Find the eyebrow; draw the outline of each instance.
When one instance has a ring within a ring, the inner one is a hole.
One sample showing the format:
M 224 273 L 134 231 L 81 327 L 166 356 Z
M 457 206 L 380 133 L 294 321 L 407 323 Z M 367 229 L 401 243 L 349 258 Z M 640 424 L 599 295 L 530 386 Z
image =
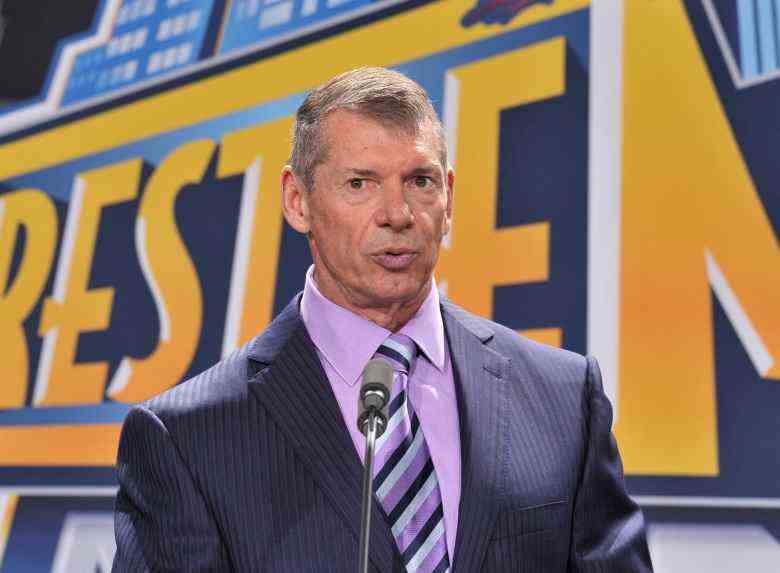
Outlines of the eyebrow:
M 374 171 L 369 169 L 352 168 L 348 168 L 344 170 L 344 174 L 351 175 L 355 175 L 369 177 L 374 177 L 378 176 L 378 173 Z
M 439 166 L 435 164 L 430 164 L 425 166 L 421 166 L 414 169 L 407 176 L 427 175 L 438 174 L 439 170 Z
M 434 164 L 428 164 L 430 165 L 419 166 L 404 174 L 404 177 L 412 177 L 420 175 L 430 175 L 438 173 L 438 165 Z M 378 177 L 378 173 L 375 171 L 370 169 L 354 168 L 346 168 L 344 171 L 345 175 L 355 175 L 363 177 Z

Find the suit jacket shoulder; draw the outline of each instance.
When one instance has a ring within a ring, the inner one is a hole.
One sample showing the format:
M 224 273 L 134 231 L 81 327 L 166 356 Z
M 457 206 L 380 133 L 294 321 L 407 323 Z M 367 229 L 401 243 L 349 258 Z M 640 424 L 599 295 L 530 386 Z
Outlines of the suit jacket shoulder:
M 580 386 L 587 380 L 588 359 L 583 355 L 567 350 L 554 347 L 531 340 L 498 323 L 469 312 L 447 299 L 442 299 L 442 308 L 445 316 L 458 322 L 480 339 L 489 347 L 506 357 L 511 363 L 513 369 L 520 369 L 527 373 L 529 378 L 539 382 L 554 384 L 574 384 Z
M 317 356 L 298 313 L 297 297 L 261 335 L 201 374 L 133 409 L 126 419 L 119 450 L 118 475 L 120 486 L 116 508 L 117 555 L 115 571 L 167 570 L 252 571 L 301 572 L 312 564 L 325 563 L 331 572 L 352 571 L 357 560 L 362 469 Z M 396 570 L 398 556 L 388 527 L 381 531 L 381 516 L 376 513 L 370 561 L 386 573 Z

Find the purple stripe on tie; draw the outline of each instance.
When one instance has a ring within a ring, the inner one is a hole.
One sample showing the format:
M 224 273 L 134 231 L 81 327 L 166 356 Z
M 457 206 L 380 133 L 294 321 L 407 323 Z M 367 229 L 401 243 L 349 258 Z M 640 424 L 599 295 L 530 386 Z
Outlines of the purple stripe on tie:
M 412 520 L 402 532 L 397 539 L 399 550 L 403 553 L 406 549 L 414 540 L 427 521 L 441 503 L 441 498 L 438 487 L 431 492 L 431 493 L 415 514 Z
M 446 552 L 446 545 L 444 531 L 442 527 L 441 537 L 437 541 L 425 558 L 416 569 L 412 568 L 406 569 L 411 573 L 417 572 L 422 573 L 428 573 L 434 570 L 443 558 Z
M 409 456 L 414 454 L 409 452 L 410 448 L 414 451 L 422 445 L 421 441 L 423 438 L 422 433 L 419 427 L 419 421 L 416 415 L 413 415 L 411 423 L 411 431 L 391 454 L 385 460 L 381 469 L 375 472 L 374 479 L 376 488 L 391 487 L 393 484 L 384 485 L 390 474 L 394 473 L 397 466 L 402 459 L 410 460 Z M 394 484 L 395 479 L 391 480 Z
M 436 528 L 443 527 L 443 506 L 440 504 L 430 516 L 421 530 L 417 534 L 416 538 L 405 548 L 402 555 L 402 559 L 404 563 L 409 563 L 415 555 L 417 555 L 419 550 L 428 540 Z
M 390 431 L 381 447 L 375 454 L 374 477 L 379 473 L 385 464 L 409 433 L 406 420 Z
M 394 486 L 413 461 L 418 452 L 424 445 L 424 437 L 421 430 L 418 430 L 412 439 L 408 440 L 400 447 L 396 450 L 381 472 L 374 476 L 377 495 L 381 498 L 386 497 L 388 493 Z
M 419 474 L 430 458 L 427 447 L 421 447 L 414 456 L 406 471 L 402 474 L 395 484 L 387 493 L 381 501 L 388 514 L 392 511 Z

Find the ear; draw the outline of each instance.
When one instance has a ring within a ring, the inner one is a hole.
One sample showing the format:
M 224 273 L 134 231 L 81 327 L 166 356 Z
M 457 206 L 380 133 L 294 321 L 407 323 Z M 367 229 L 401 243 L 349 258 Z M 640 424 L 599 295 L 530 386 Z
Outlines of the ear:
M 448 166 L 446 177 L 446 200 L 445 219 L 443 233 L 445 235 L 450 232 L 451 228 L 453 211 L 454 191 L 454 184 L 455 178 L 453 169 Z
M 309 212 L 309 198 L 308 193 L 303 184 L 294 173 L 290 165 L 286 165 L 283 169 L 281 175 L 282 210 L 285 218 L 289 225 L 298 232 L 305 234 L 309 232 L 311 226 Z

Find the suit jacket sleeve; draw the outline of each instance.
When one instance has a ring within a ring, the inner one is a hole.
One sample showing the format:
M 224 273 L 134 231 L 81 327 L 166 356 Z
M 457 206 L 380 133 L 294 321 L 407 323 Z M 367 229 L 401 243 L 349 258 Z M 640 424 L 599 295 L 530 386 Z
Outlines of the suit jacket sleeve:
M 120 440 L 117 467 L 119 486 L 115 509 L 115 530 L 117 549 L 113 567 L 113 572 L 162 571 L 227 571 L 231 567 L 215 521 L 191 474 L 165 425 L 153 412 L 142 406 L 136 406 L 126 417 Z
M 652 572 L 651 563 L 646 541 L 644 520 L 640 509 L 628 495 L 624 483 L 622 466 L 616 442 L 611 432 L 612 410 L 608 399 L 603 391 L 600 370 L 595 360 L 588 357 L 586 388 L 586 416 L 588 423 L 587 452 L 575 502 L 573 532 L 569 562 L 570 571 L 580 573 Z

